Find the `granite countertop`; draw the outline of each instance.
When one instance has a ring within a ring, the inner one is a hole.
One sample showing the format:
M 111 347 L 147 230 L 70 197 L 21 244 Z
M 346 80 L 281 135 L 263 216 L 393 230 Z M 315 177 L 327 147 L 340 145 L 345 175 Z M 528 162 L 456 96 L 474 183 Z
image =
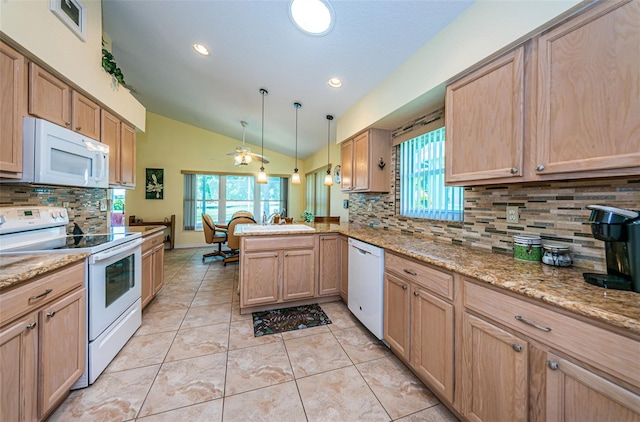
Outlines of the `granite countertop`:
M 261 233 L 246 233 L 243 235 L 305 234 L 312 233 L 340 233 L 354 238 L 444 269 L 449 270 L 560 308 L 607 323 L 640 336 L 640 293 L 605 289 L 585 283 L 582 274 L 586 269 L 572 267 L 566 268 L 548 266 L 544 264 L 518 261 L 511 256 L 455 244 L 416 234 L 407 234 L 359 225 L 345 223 L 335 224 L 316 223 L 307 225 L 315 228 L 315 232 Z
M 0 292 L 11 287 L 31 279 L 35 277 L 49 272 L 86 258 L 90 253 L 79 253 L 57 253 L 35 254 L 5 254 L 0 257 Z

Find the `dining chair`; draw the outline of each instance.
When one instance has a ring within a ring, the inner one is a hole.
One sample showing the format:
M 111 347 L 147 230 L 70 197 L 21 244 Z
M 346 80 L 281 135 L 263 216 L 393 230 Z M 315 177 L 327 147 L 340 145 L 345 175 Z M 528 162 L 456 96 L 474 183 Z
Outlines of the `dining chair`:
M 228 262 L 234 262 L 239 261 L 240 237 L 235 235 L 234 233 L 236 225 L 241 224 L 256 224 L 256 222 L 253 218 L 245 216 L 240 216 L 231 220 L 228 225 L 228 239 L 227 246 L 231 251 L 224 259 L 224 263 L 225 267 Z
M 212 218 L 207 214 L 202 213 L 202 220 L 206 244 L 218 244 L 218 250 L 213 252 L 203 254 L 202 259 L 203 263 L 207 257 L 220 256 L 226 258 L 226 253 L 222 251 L 222 245 L 227 242 L 227 230 L 221 227 L 219 227 L 214 223 Z

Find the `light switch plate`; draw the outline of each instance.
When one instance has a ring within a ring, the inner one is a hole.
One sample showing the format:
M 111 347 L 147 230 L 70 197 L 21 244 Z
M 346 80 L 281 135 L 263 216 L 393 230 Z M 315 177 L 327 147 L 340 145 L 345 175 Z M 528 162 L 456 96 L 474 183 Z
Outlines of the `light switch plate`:
M 515 206 L 507 206 L 506 209 L 506 218 L 507 222 L 512 223 L 518 223 L 519 221 L 519 207 Z

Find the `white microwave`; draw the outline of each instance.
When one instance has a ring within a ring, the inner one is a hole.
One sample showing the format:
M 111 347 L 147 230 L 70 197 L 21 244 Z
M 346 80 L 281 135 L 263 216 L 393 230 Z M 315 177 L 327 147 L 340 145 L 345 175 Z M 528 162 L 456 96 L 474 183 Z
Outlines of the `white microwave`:
M 23 170 L 21 179 L 2 179 L 0 182 L 9 183 L 24 182 L 29 183 L 94 188 L 108 188 L 109 150 L 108 145 L 42 119 L 37 118 L 25 117 L 23 123 Z

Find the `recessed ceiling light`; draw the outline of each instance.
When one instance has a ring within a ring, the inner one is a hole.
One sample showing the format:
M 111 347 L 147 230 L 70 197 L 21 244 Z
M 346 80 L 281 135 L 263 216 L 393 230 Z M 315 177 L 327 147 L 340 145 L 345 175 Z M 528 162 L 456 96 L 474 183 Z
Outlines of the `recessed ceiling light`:
M 304 32 L 313 35 L 324 35 L 332 30 L 334 22 L 334 12 L 330 3 L 325 0 L 292 0 L 289 8 L 291 17 L 296 26 Z
M 328 83 L 329 86 L 333 88 L 340 88 L 342 85 L 342 81 L 338 78 L 333 77 L 335 78 L 330 78 L 327 83 Z
M 198 43 L 194 43 L 196 44 L 193 44 L 193 47 L 196 52 L 202 55 L 206 56 L 210 55 L 210 53 L 208 49 L 203 45 Z

